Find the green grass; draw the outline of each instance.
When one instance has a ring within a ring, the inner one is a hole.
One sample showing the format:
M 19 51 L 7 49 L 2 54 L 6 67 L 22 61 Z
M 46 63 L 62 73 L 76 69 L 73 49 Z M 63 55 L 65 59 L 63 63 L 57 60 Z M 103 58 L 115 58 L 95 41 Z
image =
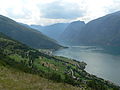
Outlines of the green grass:
M 57 83 L 47 79 L 40 77 L 40 76 L 27 73 L 21 71 L 10 67 L 4 66 L 0 65 L 0 90 L 81 90 L 83 89 L 70 85 L 61 83 Z

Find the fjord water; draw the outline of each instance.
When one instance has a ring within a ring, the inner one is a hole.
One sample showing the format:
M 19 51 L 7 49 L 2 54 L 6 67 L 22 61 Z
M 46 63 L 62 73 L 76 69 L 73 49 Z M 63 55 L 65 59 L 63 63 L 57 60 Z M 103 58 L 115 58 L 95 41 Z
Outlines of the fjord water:
M 97 76 L 113 82 L 116 84 L 120 85 L 120 48 L 118 47 L 104 47 L 100 48 L 102 47 L 90 46 L 73 46 L 75 47 L 71 47 L 64 49 L 63 49 L 53 52 L 53 54 L 58 56 L 62 56 L 74 59 L 81 61 L 83 61 L 87 63 L 86 70 L 88 72 L 91 74 L 93 74 Z

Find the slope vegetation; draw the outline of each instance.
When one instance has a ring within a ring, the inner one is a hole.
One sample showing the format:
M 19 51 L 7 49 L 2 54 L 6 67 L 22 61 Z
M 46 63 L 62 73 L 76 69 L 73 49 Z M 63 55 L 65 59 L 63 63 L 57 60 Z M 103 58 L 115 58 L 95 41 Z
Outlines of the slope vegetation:
M 2 34 L 0 34 L 0 72 L 1 70 L 0 77 L 0 88 L 8 88 L 9 90 L 13 88 L 16 89 L 21 89 L 21 88 L 30 90 L 31 89 L 38 89 L 42 88 L 44 89 L 61 88 L 61 89 L 65 87 L 67 88 L 70 86 L 71 89 L 75 89 L 96 90 L 119 90 L 120 88 L 119 86 L 117 86 L 110 82 L 97 77 L 88 73 L 84 70 L 86 65 L 86 63 L 82 62 L 77 62 L 79 61 L 69 59 L 62 57 L 54 56 L 46 54 L 35 49 L 29 48 L 29 47 L 14 40 L 13 40 L 6 36 Z M 67 83 L 67 86 L 63 86 L 62 82 L 63 83 Z M 46 80 L 49 79 L 53 81 L 48 81 Z M 46 83 L 45 86 L 42 84 Z M 73 86 L 77 86 L 78 87 L 73 87 Z M 44 78 L 48 78 L 46 79 L 44 79 Z M 48 85 L 49 83 L 50 85 L 50 86 Z M 40 77 L 45 77 L 43 78 Z M 35 80 L 38 79 L 37 81 Z

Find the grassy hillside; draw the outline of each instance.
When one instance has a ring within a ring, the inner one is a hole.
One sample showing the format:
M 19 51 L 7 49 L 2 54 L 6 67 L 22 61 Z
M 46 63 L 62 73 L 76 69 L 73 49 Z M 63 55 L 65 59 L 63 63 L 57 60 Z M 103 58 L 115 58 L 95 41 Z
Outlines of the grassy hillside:
M 106 81 L 102 79 L 88 73 L 84 70 L 86 65 L 86 63 L 82 62 L 77 62 L 79 61 L 69 59 L 62 57 L 54 56 L 46 54 L 35 49 L 30 48 L 25 45 L 11 39 L 10 39 L 2 34 L 0 34 L 0 67 L 1 71 L 0 76 L 0 88 L 9 88 L 7 89 L 14 87 L 17 89 L 22 88 L 29 89 L 36 89 L 40 87 L 38 86 L 42 86 L 40 88 L 44 89 L 49 88 L 54 88 L 53 90 L 57 88 L 59 89 L 60 88 L 64 90 L 64 89 L 69 87 L 70 86 L 72 90 L 73 89 L 78 87 L 80 89 L 82 88 L 86 90 L 119 90 L 119 87 L 115 85 L 108 81 Z M 71 84 L 64 87 L 62 83 L 64 83 Z M 40 77 L 48 78 L 46 79 L 44 79 Z M 77 87 L 72 87 L 71 85 L 72 85 Z M 50 81 L 46 80 L 49 79 Z M 51 83 L 51 85 L 48 84 Z
M 69 90 L 67 89 L 72 90 L 82 90 L 81 88 L 73 86 L 68 84 L 58 83 L 52 81 L 41 77 L 40 76 L 27 73 L 21 71 L 10 67 L 6 65 L 6 66 L 2 63 L 4 62 L 1 62 L 3 60 L 0 60 L 0 86 L 0 90 Z
M 40 32 L 33 29 L 20 24 L 21 23 L 18 23 L 14 21 L 13 20 L 8 18 L 1 15 L 0 16 L 0 32 L 1 32 L 12 38 L 21 42 L 33 48 L 44 48 L 57 49 L 63 46 L 58 45 L 56 41 L 52 39 L 51 39 L 44 35 Z

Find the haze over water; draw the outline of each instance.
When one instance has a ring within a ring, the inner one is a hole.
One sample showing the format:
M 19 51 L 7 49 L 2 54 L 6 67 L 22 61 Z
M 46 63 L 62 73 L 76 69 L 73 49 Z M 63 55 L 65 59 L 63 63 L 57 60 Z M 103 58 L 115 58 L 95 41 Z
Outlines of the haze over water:
M 86 70 L 88 72 L 97 76 L 113 82 L 116 84 L 120 85 L 120 48 L 116 47 L 112 48 L 114 47 L 104 48 L 104 49 L 99 47 L 89 46 L 75 46 L 77 47 L 72 47 L 65 49 L 63 49 L 53 52 L 53 54 L 59 56 L 63 56 L 74 59 L 81 61 L 83 61 L 87 63 Z

